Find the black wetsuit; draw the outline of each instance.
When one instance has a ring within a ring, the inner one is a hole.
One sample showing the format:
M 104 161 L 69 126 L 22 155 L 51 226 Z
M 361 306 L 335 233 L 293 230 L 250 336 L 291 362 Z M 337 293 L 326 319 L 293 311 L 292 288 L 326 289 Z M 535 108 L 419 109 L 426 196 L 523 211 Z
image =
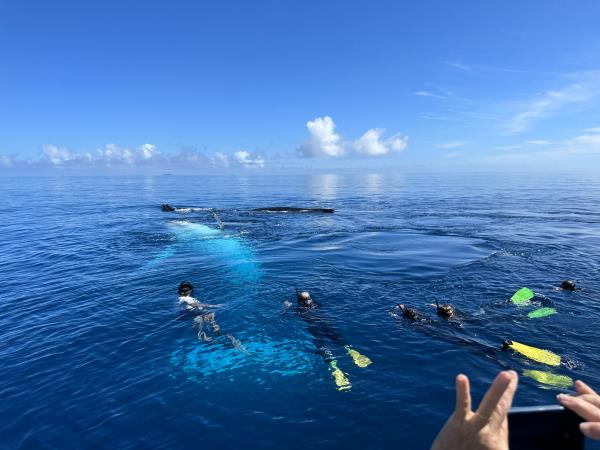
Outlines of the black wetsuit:
M 320 305 L 313 301 L 312 306 L 297 306 L 298 315 L 307 323 L 307 331 L 312 335 L 317 354 L 321 355 L 326 362 L 331 362 L 334 358 L 330 346 L 339 346 L 343 347 L 346 343 L 341 335 L 336 329 L 331 326 L 322 313 Z

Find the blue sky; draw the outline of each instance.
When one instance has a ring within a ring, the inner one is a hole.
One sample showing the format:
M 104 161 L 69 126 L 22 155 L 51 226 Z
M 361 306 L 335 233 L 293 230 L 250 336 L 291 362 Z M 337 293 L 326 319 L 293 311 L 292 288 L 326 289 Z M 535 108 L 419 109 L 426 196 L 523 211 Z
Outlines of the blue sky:
M 327 171 L 477 170 L 588 169 L 600 166 L 600 5 L 597 1 L 415 2 L 379 1 L 216 1 L 208 2 L 56 1 L 0 1 L 0 171 L 12 173 L 195 173 Z

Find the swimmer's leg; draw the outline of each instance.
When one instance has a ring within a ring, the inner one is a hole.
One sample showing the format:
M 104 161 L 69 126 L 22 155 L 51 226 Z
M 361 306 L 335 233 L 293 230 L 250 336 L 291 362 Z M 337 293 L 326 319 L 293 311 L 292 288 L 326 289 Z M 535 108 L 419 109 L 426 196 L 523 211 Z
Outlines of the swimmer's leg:
M 333 355 L 330 349 L 325 346 L 320 340 L 315 340 L 316 349 L 317 353 L 323 357 L 323 358 L 328 364 L 330 368 L 332 376 L 336 385 L 337 390 L 342 391 L 351 389 L 352 385 L 346 375 L 337 365 L 337 361 Z
M 205 316 L 207 320 L 211 327 L 212 331 L 216 336 L 220 336 L 221 335 L 221 331 L 220 327 L 216 322 L 214 313 L 210 313 Z
M 198 333 L 197 335 L 199 340 L 205 342 L 211 342 L 212 338 L 208 336 L 204 330 L 204 323 L 205 321 L 203 316 L 195 316 L 194 321 L 198 327 Z
M 246 354 L 250 354 L 250 353 L 239 340 L 232 335 L 230 334 L 226 334 L 225 337 L 227 337 L 230 341 L 233 347 L 237 350 Z
M 362 368 L 368 367 L 373 362 L 367 356 L 363 355 L 348 345 L 344 345 L 345 348 L 348 354 L 353 360 L 356 365 Z
M 342 391 L 351 389 L 352 386 L 349 380 L 341 369 L 339 369 L 337 365 L 337 361 L 335 359 L 328 362 L 332 372 L 331 373 L 334 380 L 336 384 L 337 390 Z

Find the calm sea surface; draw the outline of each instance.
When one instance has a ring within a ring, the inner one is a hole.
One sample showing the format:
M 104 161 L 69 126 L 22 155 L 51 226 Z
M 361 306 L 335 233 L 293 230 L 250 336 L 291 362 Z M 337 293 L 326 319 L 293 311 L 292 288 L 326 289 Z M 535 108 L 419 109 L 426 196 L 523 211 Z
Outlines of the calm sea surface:
M 569 175 L 420 175 L 386 176 L 370 174 L 362 176 L 319 175 L 308 177 L 186 177 L 0 178 L 0 196 L 4 206 L 0 221 L 0 448 L 54 448 L 369 449 L 427 448 L 454 405 L 453 376 L 462 371 L 471 377 L 474 398 L 479 398 L 499 370 L 510 367 L 522 374 L 515 405 L 551 403 L 559 390 L 522 375 L 533 369 L 582 379 L 600 389 L 600 178 Z M 308 289 L 319 304 L 319 325 L 334 331 L 338 339 L 324 343 L 352 386 L 340 392 L 318 347 L 313 325 L 283 303 L 294 298 L 294 288 Z M 177 311 L 177 286 L 184 278 L 192 282 L 201 301 L 223 305 L 213 310 L 224 335 L 208 343 L 198 340 L 195 319 Z M 512 339 L 561 354 L 564 365 L 552 369 L 498 349 L 504 339 Z M 524 285 L 535 291 L 537 304 L 554 306 L 559 313 L 539 320 L 526 318 L 533 307 L 518 308 L 504 301 Z M 334 207 L 335 214 L 284 214 L 252 212 L 251 208 L 277 205 Z M 419 327 L 391 314 L 396 303 L 407 303 L 433 319 Z M 461 323 L 438 321 L 431 305 L 436 300 L 457 306 Z M 369 357 L 373 363 L 364 369 L 354 364 L 343 344 Z M 577 280 L 579 290 L 569 293 L 555 288 L 564 277 Z M 194 209 L 165 213 L 159 209 L 161 202 Z M 236 337 L 238 344 L 232 345 L 226 334 Z

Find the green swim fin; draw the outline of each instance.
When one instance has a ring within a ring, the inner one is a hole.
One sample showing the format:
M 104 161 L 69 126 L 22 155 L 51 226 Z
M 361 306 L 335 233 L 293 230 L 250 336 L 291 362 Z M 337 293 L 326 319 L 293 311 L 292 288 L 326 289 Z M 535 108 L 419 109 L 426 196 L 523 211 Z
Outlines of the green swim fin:
M 345 348 L 350 357 L 351 357 L 356 365 L 362 368 L 365 368 L 369 366 L 373 362 L 366 356 L 361 354 L 350 346 L 345 344 Z
M 563 375 L 559 375 L 548 372 L 541 371 L 535 370 L 523 370 L 523 376 L 531 378 L 540 383 L 551 386 L 555 387 L 564 388 L 568 388 L 573 385 L 573 381 L 570 377 Z
M 329 362 L 329 364 L 332 370 L 332 377 L 333 377 L 337 387 L 337 390 L 342 391 L 351 389 L 351 384 L 349 380 L 346 376 L 337 366 L 337 360 L 333 360 Z
M 556 309 L 548 307 L 544 307 L 534 310 L 527 314 L 530 319 L 546 317 L 557 313 Z
M 529 346 L 518 342 L 513 341 L 509 341 L 505 343 L 506 347 L 510 348 L 520 354 L 534 361 L 552 366 L 559 366 L 561 362 L 561 357 L 558 355 L 549 351 Z
M 529 302 L 535 295 L 531 289 L 524 287 L 517 291 L 510 299 L 512 303 L 518 306 L 521 306 L 529 304 Z

